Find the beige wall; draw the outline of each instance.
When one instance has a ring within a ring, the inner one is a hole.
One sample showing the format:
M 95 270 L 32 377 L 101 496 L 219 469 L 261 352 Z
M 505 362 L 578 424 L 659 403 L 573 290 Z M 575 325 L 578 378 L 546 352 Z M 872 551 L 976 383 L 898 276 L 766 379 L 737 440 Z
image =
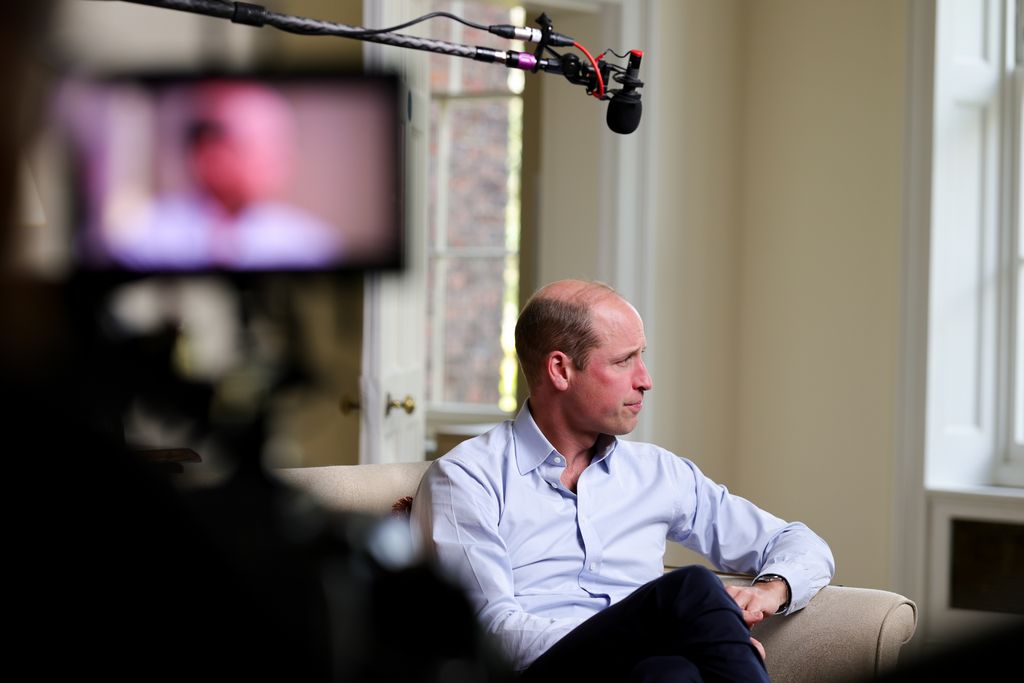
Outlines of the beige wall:
M 655 38 L 674 71 L 658 83 L 661 110 L 655 135 L 659 151 L 656 278 L 658 333 L 658 370 L 650 415 L 655 421 L 655 440 L 691 457 L 733 490 L 784 517 L 805 521 L 829 540 L 837 559 L 837 582 L 890 588 L 891 491 L 899 325 L 905 88 L 906 3 L 893 1 L 749 0 L 711 2 L 659 2 L 663 32 Z
M 536 125 L 523 133 L 538 150 L 537 157 L 524 159 L 524 194 L 531 195 L 533 201 L 524 217 L 525 233 L 535 238 L 535 248 L 523 255 L 533 259 L 525 269 L 532 277 L 528 277 L 527 296 L 534 288 L 532 283 L 544 283 L 563 278 L 595 278 L 599 276 L 599 245 L 595 233 L 599 220 L 598 187 L 601 139 L 608 131 L 604 120 L 605 106 L 587 97 L 582 86 L 569 84 L 562 77 L 539 74 L 527 76 L 527 107 L 539 108 L 539 118 L 527 118 Z M 586 45 L 595 45 L 600 31 L 599 13 L 564 11 L 550 12 L 558 31 L 572 36 Z
M 739 87 L 738 2 L 709 2 L 662 3 L 664 26 L 684 27 L 682 36 L 664 35 L 657 38 L 663 54 L 651 54 L 665 79 L 649 88 L 652 100 L 657 89 L 658 129 L 652 132 L 662 165 L 655 175 L 658 201 L 654 216 L 656 227 L 654 275 L 656 295 L 650 315 L 658 338 L 649 340 L 655 382 L 647 418 L 654 423 L 653 441 L 697 462 L 704 472 L 718 481 L 730 482 L 735 472 L 736 323 L 739 185 L 738 165 Z
M 886 0 L 859 2 L 804 0 L 747 4 L 741 19 L 744 53 L 742 140 L 743 196 L 741 223 L 738 383 L 737 490 L 757 497 L 780 515 L 803 518 L 830 541 L 837 558 L 837 581 L 885 588 L 890 582 L 891 491 L 899 327 L 905 90 L 906 15 L 905 3 Z

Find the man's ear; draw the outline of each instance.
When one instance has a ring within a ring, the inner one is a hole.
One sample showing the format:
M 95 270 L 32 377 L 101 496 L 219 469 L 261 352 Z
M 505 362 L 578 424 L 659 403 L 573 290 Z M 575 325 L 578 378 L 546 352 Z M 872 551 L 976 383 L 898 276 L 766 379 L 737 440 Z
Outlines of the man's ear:
M 548 380 L 556 391 L 564 391 L 568 389 L 571 376 L 573 369 L 572 359 L 564 353 L 560 351 L 554 351 L 548 354 L 546 361 L 546 375 Z

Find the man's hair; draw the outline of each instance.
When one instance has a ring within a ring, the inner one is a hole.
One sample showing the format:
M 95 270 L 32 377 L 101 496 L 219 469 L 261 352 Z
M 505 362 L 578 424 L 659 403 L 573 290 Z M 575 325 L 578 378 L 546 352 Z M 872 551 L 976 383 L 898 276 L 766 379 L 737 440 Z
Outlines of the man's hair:
M 185 134 L 185 148 L 192 149 L 204 143 L 222 140 L 227 136 L 227 132 L 223 123 L 212 119 L 201 118 L 197 118 L 186 127 Z
M 594 329 L 591 314 L 594 303 L 603 296 L 616 293 L 612 288 L 602 283 L 590 283 L 590 285 L 569 299 L 546 296 L 543 291 L 531 298 L 524 307 L 518 319 L 515 330 L 515 344 L 518 357 L 528 384 L 532 385 L 542 371 L 548 354 L 556 350 L 565 353 L 572 361 L 575 367 L 581 370 L 585 369 L 591 351 L 599 345 L 600 340 Z

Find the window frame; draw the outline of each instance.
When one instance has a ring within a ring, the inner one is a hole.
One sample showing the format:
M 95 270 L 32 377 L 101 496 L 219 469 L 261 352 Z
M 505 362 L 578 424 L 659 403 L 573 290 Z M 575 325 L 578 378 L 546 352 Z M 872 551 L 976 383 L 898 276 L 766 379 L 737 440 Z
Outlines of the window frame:
M 1002 330 L 1001 376 L 1004 382 L 1000 398 L 1001 407 L 997 461 L 994 468 L 995 484 L 1024 487 L 1024 0 L 1006 0 L 1006 42 L 1005 67 L 1006 101 L 1003 111 L 1004 123 L 1002 132 L 1006 157 L 1003 168 L 1005 175 L 1000 242 L 1003 256 L 1000 263 L 1006 275 L 999 280 L 1003 283 Z
M 496 403 L 492 405 L 439 400 L 436 396 L 444 396 L 445 382 L 445 334 L 446 276 L 448 263 L 462 259 L 485 258 L 502 259 L 507 269 L 509 260 L 520 261 L 519 235 L 514 241 L 514 249 L 510 246 L 508 238 L 502 246 L 450 247 L 447 242 L 447 234 L 443 231 L 434 235 L 436 243 L 428 243 L 427 256 L 427 273 L 433 268 L 434 278 L 429 282 L 427 295 L 431 304 L 431 314 L 427 318 L 432 340 L 429 350 L 429 364 L 433 369 L 427 391 L 427 432 L 433 435 L 441 425 L 496 422 L 509 418 L 515 412 L 502 410 Z M 443 90 L 432 89 L 430 93 L 430 105 L 438 105 L 436 167 L 438 175 L 435 187 L 442 188 L 449 186 L 446 180 L 451 148 L 451 104 L 472 101 L 519 101 L 519 129 L 518 140 L 520 161 L 522 154 L 522 92 L 511 88 L 463 92 L 454 86 Z M 436 192 L 437 199 L 431 220 L 439 231 L 443 229 L 443 218 L 447 213 L 449 192 Z M 450 81 L 455 80 L 461 71 L 461 63 L 457 62 L 451 72 Z M 501 367 L 495 367 L 494 381 L 499 382 L 501 378 Z M 520 43 L 514 41 L 510 44 L 513 49 L 523 49 Z M 519 202 L 522 198 L 518 194 L 509 201 Z M 521 184 L 521 179 L 516 180 L 516 190 Z M 520 173 L 519 167 L 512 172 Z
M 1018 458 L 1013 432 L 1020 403 L 1015 375 L 1017 275 L 1012 269 L 1018 241 L 1019 79 L 1014 72 L 1015 11 L 1022 0 L 1002 0 L 988 4 L 959 0 L 937 0 L 935 8 L 931 129 L 929 135 L 926 231 L 928 259 L 923 275 L 928 312 L 923 346 L 927 351 L 925 366 L 924 481 L 928 491 L 998 486 L 1024 486 L 1024 459 Z

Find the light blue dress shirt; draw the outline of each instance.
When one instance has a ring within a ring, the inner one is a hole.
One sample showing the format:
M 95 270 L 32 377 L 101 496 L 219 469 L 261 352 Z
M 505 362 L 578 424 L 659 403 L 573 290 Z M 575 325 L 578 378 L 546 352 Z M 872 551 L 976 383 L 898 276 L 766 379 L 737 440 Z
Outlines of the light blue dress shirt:
M 132 270 L 167 270 L 182 271 L 221 267 L 244 270 L 315 269 L 337 265 L 343 254 L 340 230 L 296 206 L 274 201 L 258 201 L 244 208 L 238 215 L 229 216 L 224 209 L 208 198 L 191 194 L 181 194 L 163 198 L 139 210 L 138 214 L 121 217 L 103 236 L 104 244 L 100 245 L 115 262 Z
M 601 437 L 591 464 L 581 474 L 574 494 L 559 481 L 566 462 L 539 430 L 526 405 L 516 418 L 461 444 L 431 465 L 421 483 L 412 507 L 413 528 L 419 539 L 464 586 L 486 630 L 497 637 L 517 669 L 525 668 L 562 637 L 592 615 L 626 597 L 638 587 L 662 575 L 666 538 L 702 554 L 721 570 L 755 574 L 777 573 L 787 579 L 792 593 L 787 613 L 801 608 L 833 577 L 834 561 L 827 544 L 803 524 L 784 522 L 705 477 L 692 462 L 651 444 Z

